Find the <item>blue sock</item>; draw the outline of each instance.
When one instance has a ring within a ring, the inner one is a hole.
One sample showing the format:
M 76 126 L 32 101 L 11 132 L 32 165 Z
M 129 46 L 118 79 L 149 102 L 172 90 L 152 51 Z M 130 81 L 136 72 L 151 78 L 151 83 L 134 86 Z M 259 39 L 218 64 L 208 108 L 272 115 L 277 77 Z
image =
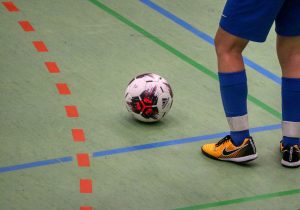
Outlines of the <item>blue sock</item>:
M 247 113 L 247 96 L 248 92 L 247 85 L 247 79 L 245 70 L 241 71 L 232 73 L 219 73 L 219 77 L 221 94 L 224 110 L 231 130 L 230 133 L 234 144 L 238 146 L 243 143 L 244 139 L 250 136 L 248 124 Z
M 286 146 L 290 146 L 298 144 L 300 147 L 300 78 L 282 78 L 282 113 L 283 123 L 282 121 L 283 129 L 283 144 Z

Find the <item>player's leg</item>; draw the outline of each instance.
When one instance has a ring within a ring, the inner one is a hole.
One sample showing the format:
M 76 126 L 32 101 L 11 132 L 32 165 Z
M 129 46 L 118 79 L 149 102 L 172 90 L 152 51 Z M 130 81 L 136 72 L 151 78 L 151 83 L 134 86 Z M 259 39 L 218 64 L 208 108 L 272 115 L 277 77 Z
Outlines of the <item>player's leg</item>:
M 217 55 L 220 87 L 221 96 L 225 113 L 230 129 L 230 134 L 216 144 L 207 144 L 202 147 L 203 153 L 210 157 L 223 160 L 227 160 L 237 162 L 243 162 L 252 160 L 257 157 L 253 140 L 250 138 L 247 111 L 247 80 L 242 55 L 243 50 L 247 45 L 249 41 L 245 39 L 235 36 L 225 31 L 220 27 L 217 32 L 215 38 L 215 46 Z
M 239 72 L 245 69 L 244 66 L 243 58 L 242 57 L 242 53 L 249 41 L 249 40 L 242 38 L 238 37 L 227 32 L 220 27 L 219 27 L 216 33 L 215 38 L 215 48 L 217 56 L 218 66 L 218 72 L 224 73 L 228 73 Z
M 220 86 L 220 90 L 223 104 L 224 111 L 227 118 L 230 129 L 230 135 L 235 145 L 238 146 L 242 144 L 246 138 L 250 137 L 249 130 L 247 111 L 247 96 L 248 92 L 247 87 L 247 79 L 243 60 L 242 53 L 249 41 L 245 39 L 234 36 L 225 31 L 221 28 L 219 28 L 216 34 L 215 39 L 215 46 L 217 55 L 218 65 L 218 72 Z
M 284 78 L 300 78 L 300 35 L 298 36 L 285 36 L 277 35 L 277 53 L 278 57 L 282 70 L 282 74 Z
M 277 52 L 279 60 L 281 65 L 283 77 L 282 78 L 282 119 L 283 117 L 282 128 L 283 136 L 281 148 L 283 154 L 282 165 L 290 167 L 295 167 L 300 166 L 300 99 L 300 36 L 295 36 L 291 37 L 283 36 L 278 35 L 277 40 Z
M 215 39 L 215 43 L 218 62 L 219 77 L 221 94 L 224 109 L 230 129 L 230 136 L 227 136 L 216 144 L 206 144 L 202 146 L 202 152 L 207 156 L 221 160 L 240 162 L 254 160 L 257 156 L 253 140 L 250 136 L 249 131 L 247 108 L 247 79 L 244 65 L 242 57 L 242 53 L 249 40 L 261 42 L 265 40 L 273 22 L 282 4 L 282 0 L 267 1 L 255 0 L 245 0 L 241 1 L 231 0 L 227 0 L 220 23 L 220 27 L 217 32 Z
M 300 166 L 300 93 L 300 14 L 300 0 L 287 0 L 285 2 L 276 18 L 277 46 L 277 53 L 281 65 L 282 71 L 282 119 L 283 117 L 282 125 L 283 139 L 280 147 L 283 154 L 281 162 L 284 166 L 291 167 L 296 167 Z

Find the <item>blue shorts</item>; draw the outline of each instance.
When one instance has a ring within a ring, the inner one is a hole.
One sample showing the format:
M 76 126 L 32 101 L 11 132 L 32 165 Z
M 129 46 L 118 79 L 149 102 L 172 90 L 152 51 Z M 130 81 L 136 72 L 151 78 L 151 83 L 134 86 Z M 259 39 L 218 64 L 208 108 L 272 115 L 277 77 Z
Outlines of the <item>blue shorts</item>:
M 276 31 L 278 35 L 285 36 L 300 36 L 300 0 L 227 0 L 220 23 L 220 27 L 231 34 L 248 40 L 259 42 L 263 42 L 265 41 L 274 21 L 275 21 L 276 25 Z

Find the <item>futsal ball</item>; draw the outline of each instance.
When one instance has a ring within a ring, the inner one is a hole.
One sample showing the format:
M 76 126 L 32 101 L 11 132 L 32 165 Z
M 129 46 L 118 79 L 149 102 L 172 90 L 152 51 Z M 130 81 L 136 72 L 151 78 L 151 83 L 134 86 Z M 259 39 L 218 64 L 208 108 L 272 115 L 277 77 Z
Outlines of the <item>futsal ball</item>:
M 138 120 L 145 122 L 153 122 L 158 121 L 164 117 L 168 113 L 172 106 L 173 100 L 173 93 L 171 87 L 166 79 L 156 74 L 150 73 L 146 73 L 137 76 L 130 81 L 126 89 L 125 94 L 125 101 L 126 107 L 128 111 L 132 116 Z

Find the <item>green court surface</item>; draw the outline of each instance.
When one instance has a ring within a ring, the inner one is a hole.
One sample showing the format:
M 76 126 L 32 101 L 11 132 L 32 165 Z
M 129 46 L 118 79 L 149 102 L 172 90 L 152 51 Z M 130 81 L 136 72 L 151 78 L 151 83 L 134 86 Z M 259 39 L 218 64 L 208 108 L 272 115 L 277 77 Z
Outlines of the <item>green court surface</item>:
M 281 137 L 280 122 L 280 85 L 247 65 L 249 89 L 248 105 L 251 128 L 255 128 L 254 136 L 260 158 L 244 166 L 207 159 L 199 151 L 201 145 L 207 142 L 214 142 L 229 129 L 223 112 L 216 75 L 216 58 L 213 46 L 144 3 L 152 2 L 210 36 L 214 36 L 225 1 L 195 0 L 158 0 L 141 2 L 137 0 L 70 0 L 32 1 L 12 0 L 20 11 L 10 13 L 1 2 L 0 9 L 0 110 L 0 210 L 19 210 L 63 210 L 80 209 L 80 206 L 90 206 L 94 209 L 203 209 L 300 209 L 300 169 L 285 169 L 280 164 L 279 141 Z M 140 123 L 129 117 L 123 102 L 124 89 L 133 76 L 146 72 L 153 72 L 166 77 L 174 90 L 174 103 L 171 111 L 161 122 L 150 124 Z M 281 74 L 275 51 L 275 34 L 273 28 L 265 44 L 251 43 L 244 55 L 279 78 Z M 90 167 L 78 167 L 76 156 L 79 153 L 88 153 L 90 157 Z M 85 142 L 73 142 L 72 133 L 73 128 L 83 128 L 86 138 Z M 80 179 L 92 179 L 92 193 L 80 193 Z M 80 113 L 78 118 L 67 118 L 64 106 L 75 105 Z M 56 87 L 56 83 L 66 83 L 71 91 L 71 95 L 59 95 Z M 18 23 L 21 19 L 29 21 L 36 31 L 25 33 Z M 37 52 L 32 43 L 41 39 L 48 47 L 49 52 Z M 60 73 L 49 73 L 44 62 L 57 62 Z

